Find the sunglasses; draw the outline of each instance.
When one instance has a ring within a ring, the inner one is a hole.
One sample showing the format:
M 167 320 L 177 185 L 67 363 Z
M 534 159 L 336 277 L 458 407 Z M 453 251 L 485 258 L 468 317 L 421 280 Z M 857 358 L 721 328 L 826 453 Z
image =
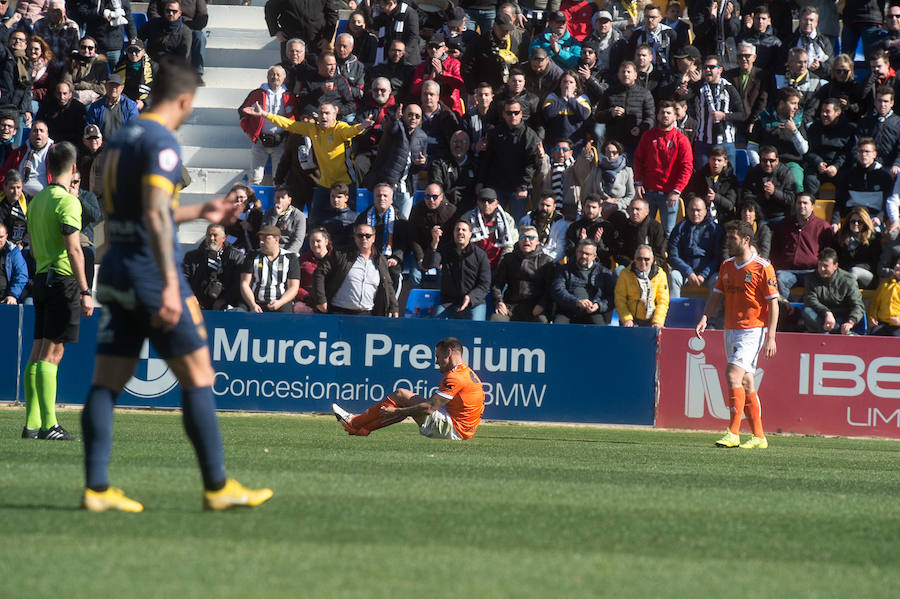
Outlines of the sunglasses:
M 849 221 L 848 220 L 848 224 L 853 225 L 862 225 L 864 224 L 863 221 L 862 221 L 858 219 L 854 219 Z
M 851 71 L 848 69 L 834 69 L 834 73 L 844 75 L 842 74 L 847 74 Z
M 165 13 L 168 14 L 176 14 L 180 12 L 180 10 L 176 9 L 165 9 Z
M 80 184 L 81 180 L 79 179 L 72 179 L 70 182 L 71 185 L 75 185 Z
M 754 55 L 755 54 L 747 53 L 737 55 L 742 59 L 749 59 L 753 57 Z
M 614 156 L 619 154 L 618 150 L 613 149 L 609 149 L 604 152 L 605 155 L 610 156 Z
M 721 68 L 720 65 L 704 65 L 704 67 L 703 68 L 707 70 L 713 70 L 719 68 Z
M 529 235 L 523 234 L 519 236 L 519 239 L 525 241 L 532 241 L 537 240 L 537 236 L 535 235 Z
M 127 54 L 132 54 L 136 55 L 140 53 L 142 49 L 136 48 L 129 48 L 125 50 Z
M 571 150 L 571 148 L 567 146 L 561 146 L 557 145 L 555 148 L 555 150 L 563 152 L 566 152 Z
M 775 163 L 779 160 L 776 158 L 763 158 L 762 157 L 761 162 L 769 164 L 771 163 Z
M 375 234 L 371 233 L 357 233 L 354 237 L 361 239 L 367 239 L 371 238 L 375 236 Z
M 81 44 L 80 49 L 87 50 L 93 50 L 97 47 L 93 46 L 86 45 L 82 45 Z
M 506 115 L 513 116 L 521 114 L 522 110 L 506 110 L 505 113 Z
M 423 197 L 425 197 L 425 199 L 437 199 L 441 196 L 438 194 L 427 194 Z

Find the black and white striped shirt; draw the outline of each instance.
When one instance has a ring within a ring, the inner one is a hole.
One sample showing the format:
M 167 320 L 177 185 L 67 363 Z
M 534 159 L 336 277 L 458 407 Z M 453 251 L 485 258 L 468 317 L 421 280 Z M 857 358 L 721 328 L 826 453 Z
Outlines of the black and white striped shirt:
M 734 86 L 723 78 L 716 84 L 705 83 L 699 88 L 695 103 L 695 117 L 697 121 L 697 133 L 696 140 L 713 145 L 725 143 L 734 143 L 736 130 L 734 125 L 727 120 L 723 120 L 717 132 L 712 116 L 712 112 L 720 111 L 728 114 L 734 112 L 736 107 L 743 113 L 742 101 Z
M 297 256 L 292 253 L 286 253 L 281 249 L 278 255 L 271 260 L 260 251 L 249 260 L 245 260 L 245 272 L 251 273 L 251 280 L 250 287 L 259 304 L 264 305 L 281 298 L 286 290 L 288 279 L 300 279 L 300 268 Z

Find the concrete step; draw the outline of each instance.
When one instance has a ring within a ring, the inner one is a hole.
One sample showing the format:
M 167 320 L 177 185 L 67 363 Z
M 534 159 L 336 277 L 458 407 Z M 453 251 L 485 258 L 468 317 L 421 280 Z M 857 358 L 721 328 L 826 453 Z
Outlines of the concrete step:
M 231 28 L 236 29 L 265 27 L 264 4 L 257 6 L 240 6 L 208 5 L 209 22 L 208 29 Z
M 244 84 L 248 84 L 248 90 L 257 88 L 267 81 L 267 68 L 244 68 L 222 67 L 210 67 L 206 66 L 203 78 L 207 87 L 212 87 L 216 88 L 223 87 L 227 88 Z
M 215 195 L 221 195 L 227 192 L 235 182 L 243 182 L 247 172 L 245 168 L 235 169 L 223 169 L 200 167 L 187 167 L 192 180 L 191 184 L 182 194 L 182 203 L 188 204 L 200 201 L 200 196 Z M 189 203 L 183 199 L 185 195 L 191 195 Z
M 250 148 L 248 143 L 246 148 L 215 148 L 196 146 L 182 146 L 182 154 L 184 162 L 188 167 L 197 167 L 235 169 L 249 168 L 250 162 Z
M 217 28 L 209 30 L 207 42 L 207 48 L 230 48 L 248 50 L 278 49 L 280 45 L 277 39 L 270 36 L 264 24 L 261 28 L 252 28 L 250 23 L 241 28 Z
M 233 107 L 195 107 L 186 124 L 218 125 L 231 126 L 237 126 L 239 122 L 239 118 L 237 109 L 240 104 L 238 104 Z
M 280 62 L 279 53 L 279 47 L 276 43 L 274 48 L 267 48 L 263 50 L 253 50 L 226 48 L 208 48 L 206 65 L 220 67 L 253 68 L 265 69 Z
M 248 82 L 247 88 L 220 88 L 204 87 L 198 88 L 194 101 L 194 106 L 200 108 L 227 108 L 233 110 L 235 122 L 239 120 L 237 114 L 237 110 L 241 105 L 248 94 L 259 86 L 261 82 Z
M 211 125 L 187 124 L 181 127 L 177 133 L 177 138 L 183 146 L 202 146 L 210 148 L 235 148 L 248 149 L 250 142 L 248 136 L 234 123 L 230 125 Z

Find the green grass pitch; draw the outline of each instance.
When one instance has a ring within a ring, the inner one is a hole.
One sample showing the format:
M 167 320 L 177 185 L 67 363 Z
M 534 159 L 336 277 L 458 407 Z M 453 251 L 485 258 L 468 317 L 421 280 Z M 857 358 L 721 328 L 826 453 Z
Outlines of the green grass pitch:
M 261 508 L 209 514 L 202 511 L 199 474 L 178 413 L 117 413 L 111 482 L 146 504 L 144 514 L 90 514 L 77 509 L 83 477 L 81 444 L 18 439 L 24 417 L 22 409 L 0 409 L 0 597 L 292 597 L 416 598 L 627 597 L 897 597 L 900 593 L 900 442 L 771 436 L 769 451 L 723 450 L 711 446 L 718 435 L 647 430 L 484 424 L 470 443 L 439 442 L 421 438 L 409 421 L 362 438 L 349 438 L 330 417 L 225 414 L 220 418 L 230 474 L 251 486 L 272 486 L 276 496 Z M 61 423 L 79 433 L 77 412 L 61 412 Z

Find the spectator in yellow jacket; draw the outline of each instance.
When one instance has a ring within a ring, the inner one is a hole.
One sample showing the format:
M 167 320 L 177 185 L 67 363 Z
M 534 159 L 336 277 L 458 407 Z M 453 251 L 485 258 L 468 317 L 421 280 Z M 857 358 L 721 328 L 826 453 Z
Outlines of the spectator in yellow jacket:
M 636 249 L 635 258 L 630 267 L 622 270 L 618 278 L 615 289 L 615 306 L 621 325 L 626 327 L 639 326 L 652 326 L 661 329 L 665 322 L 669 305 L 669 293 L 666 274 L 655 262 L 652 249 L 649 245 L 643 244 Z
M 870 335 L 889 336 L 900 336 L 900 260 L 895 263 L 892 276 L 884 278 L 877 289 L 875 296 L 870 303 L 868 311 L 870 322 L 873 327 L 869 333 Z

